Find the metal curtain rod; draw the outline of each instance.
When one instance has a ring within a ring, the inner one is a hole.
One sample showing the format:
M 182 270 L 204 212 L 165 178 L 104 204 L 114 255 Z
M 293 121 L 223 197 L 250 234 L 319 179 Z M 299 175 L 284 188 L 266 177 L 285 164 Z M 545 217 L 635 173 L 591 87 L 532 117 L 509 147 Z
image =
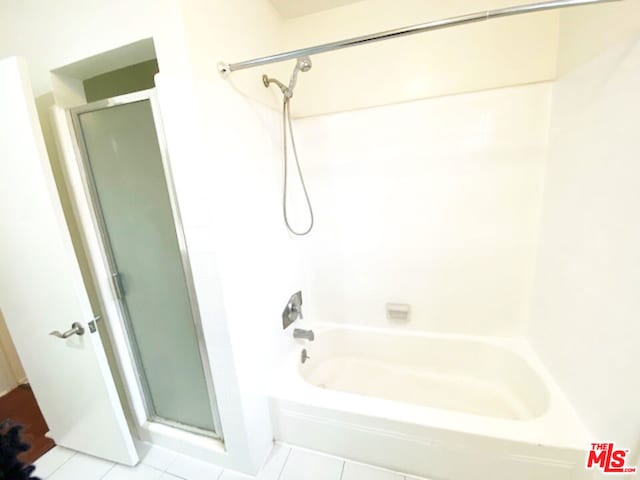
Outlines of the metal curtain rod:
M 434 21 L 419 24 L 351 38 L 319 45 L 290 51 L 231 64 L 223 62 L 218 62 L 218 69 L 222 76 L 226 76 L 230 73 L 235 71 L 312 55 L 375 42 L 409 35 L 497 18 L 561 8 L 618 1 L 622 0 L 556 0 L 550 1 L 485 11 Z

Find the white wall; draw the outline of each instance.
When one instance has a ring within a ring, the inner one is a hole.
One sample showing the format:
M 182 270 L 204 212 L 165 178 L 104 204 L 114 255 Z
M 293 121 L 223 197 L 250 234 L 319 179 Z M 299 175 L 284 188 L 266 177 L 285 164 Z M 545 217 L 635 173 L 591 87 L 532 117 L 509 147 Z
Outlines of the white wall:
M 217 73 L 215 60 L 229 54 L 232 58 L 265 53 L 278 48 L 278 30 L 281 20 L 269 1 L 240 2 L 231 9 L 225 1 L 193 0 L 185 11 L 185 27 L 191 60 L 197 77 L 196 93 L 200 102 L 200 121 L 204 143 L 203 155 L 205 162 L 201 171 L 192 171 L 207 198 L 203 207 L 211 227 L 211 244 L 215 249 L 230 326 L 242 351 L 240 361 L 262 384 L 265 365 L 270 365 L 282 339 L 280 314 L 292 287 L 287 279 L 297 268 L 297 263 L 288 261 L 287 238 L 279 222 L 279 174 L 278 151 L 279 121 L 276 113 L 235 90 L 242 87 L 259 100 L 268 101 L 267 90 L 252 80 L 244 85 L 240 75 L 225 81 Z M 211 29 L 211 18 L 219 16 L 224 12 L 218 29 Z
M 593 441 L 616 441 L 621 448 L 631 448 L 631 465 L 640 461 L 640 355 L 640 294 L 640 222 L 640 136 L 637 131 L 640 99 L 640 2 L 632 0 L 602 8 L 590 15 L 576 11 L 562 15 L 561 70 L 565 72 L 554 86 L 549 162 L 546 174 L 541 244 L 537 269 L 535 294 L 529 331 L 529 339 L 593 433 Z M 584 42 L 581 49 L 579 39 L 592 39 Z
M 391 6 L 387 0 L 369 0 L 283 21 L 269 2 L 260 0 L 249 2 L 199 2 L 192 0 L 81 1 L 67 0 L 44 6 L 39 0 L 24 0 L 19 2 L 5 2 L 0 8 L 3 18 L 9 19 L 0 30 L 0 56 L 19 55 L 28 59 L 35 95 L 39 96 L 51 90 L 49 70 L 143 38 L 155 36 L 161 72 L 166 70 L 181 57 L 164 54 L 175 47 L 169 36 L 159 34 L 181 23 L 177 5 L 187 14 L 197 6 L 201 13 L 190 18 L 189 23 L 199 26 L 186 32 L 193 40 L 188 57 L 204 56 L 211 75 L 217 75 L 215 68 L 217 60 L 238 61 L 280 51 L 455 15 L 527 2 L 523 0 L 460 0 L 443 2 L 436 0 L 398 0 Z M 406 100 L 552 79 L 555 75 L 557 32 L 557 12 L 548 12 L 524 17 L 498 20 L 485 24 L 472 25 L 313 57 L 314 68 L 300 85 L 300 94 L 293 106 L 297 115 L 309 115 L 397 102 Z M 274 95 L 267 95 L 259 79 L 264 71 L 288 78 L 292 67 L 290 63 L 234 73 L 232 80 L 244 93 L 273 107 L 279 104 Z
M 413 310 L 410 328 L 424 330 L 505 335 L 521 333 L 528 308 L 546 148 L 551 85 L 545 83 L 466 94 L 298 120 L 294 124 L 301 159 L 316 215 L 316 227 L 310 236 L 299 240 L 303 250 L 307 319 L 387 326 L 385 302 L 409 303 Z M 303 198 L 292 197 L 290 202 L 300 208 L 297 225 L 304 225 Z
M 254 473 L 259 467 L 271 446 L 272 439 L 261 370 L 253 367 L 266 365 L 263 353 L 274 355 L 275 342 L 263 342 L 263 329 L 279 323 L 279 311 L 271 324 L 269 314 L 259 307 L 262 297 L 255 295 L 256 288 L 269 279 L 255 275 L 252 286 L 233 284 L 232 275 L 253 273 L 255 264 L 239 264 L 238 269 L 218 267 L 216 258 L 256 258 L 243 255 L 242 245 L 232 242 L 235 220 L 231 214 L 234 197 L 219 198 L 215 183 L 220 182 L 221 188 L 241 184 L 246 177 L 238 169 L 225 176 L 230 158 L 235 168 L 242 169 L 243 154 L 253 160 L 257 151 L 237 151 L 235 142 L 228 142 L 222 150 L 218 143 L 229 137 L 231 125 L 246 138 L 258 137 L 261 126 L 243 121 L 242 115 L 234 117 L 238 104 L 245 100 L 233 96 L 232 84 L 220 79 L 215 69 L 215 58 L 224 52 L 248 54 L 242 41 L 248 28 L 254 41 L 248 45 L 264 45 L 271 50 L 269 35 L 271 23 L 263 14 L 273 8 L 265 1 L 242 2 L 185 0 L 114 2 L 68 0 L 49 4 L 29 0 L 1 4 L 0 17 L 12 19 L 9 28 L 0 30 L 0 55 L 23 55 L 29 61 L 36 97 L 50 97 L 51 82 L 48 71 L 144 38 L 153 37 L 160 67 L 160 101 L 175 179 L 178 200 L 184 220 L 185 234 L 192 258 L 195 280 L 224 430 L 226 454 L 207 457 L 228 468 Z M 55 146 L 49 144 L 49 152 L 55 169 L 57 162 Z M 46 112 L 40 112 L 46 130 Z M 249 229 L 253 218 L 245 215 Z M 279 305 L 287 299 L 277 295 Z M 231 99 L 230 103 L 218 102 L 222 98 Z M 224 121 L 236 117 L 239 123 Z M 227 304 L 234 313 L 227 316 Z M 244 307 L 246 300 L 256 302 Z M 60 183 L 61 196 L 66 194 Z M 274 23 L 279 18 L 272 12 Z M 240 288 L 246 296 L 238 295 Z
M 560 15 L 561 22 L 559 30 L 558 59 L 557 71 L 559 76 L 564 75 L 583 64 L 606 52 L 613 44 L 638 35 L 640 0 L 624 0 L 619 2 L 597 5 L 586 8 L 578 8 L 565 11 Z
M 217 59 L 251 56 L 255 52 L 266 53 L 278 48 L 279 17 L 268 0 L 237 2 L 202 0 L 188 0 L 182 6 L 187 48 L 194 77 L 193 97 L 197 105 L 191 128 L 195 128 L 195 143 L 187 145 L 181 163 L 173 163 L 190 251 L 194 253 L 194 273 L 203 313 L 208 318 L 224 318 L 224 323 L 206 326 L 214 337 L 217 329 L 229 335 L 229 344 L 219 347 L 231 350 L 236 371 L 231 373 L 224 364 L 213 364 L 214 377 L 236 376 L 240 397 L 235 402 L 247 416 L 247 442 L 250 446 L 244 465 L 236 464 L 236 468 L 255 472 L 271 445 L 272 435 L 266 396 L 271 370 L 291 342 L 288 333 L 282 332 L 280 314 L 289 296 L 299 286 L 295 275 L 299 262 L 294 258 L 279 219 L 279 188 L 277 155 L 278 121 L 273 111 L 239 93 L 237 89 L 243 88 L 253 97 L 263 102 L 269 102 L 268 92 L 251 76 L 246 84 L 240 75 L 226 82 L 217 74 L 216 63 Z M 170 120 L 173 124 L 184 123 L 184 116 L 174 115 Z M 218 389 L 218 395 L 224 399 L 230 392 Z M 227 416 L 227 421 L 234 423 L 234 416 Z
M 282 50 L 282 20 L 269 0 L 256 0 L 237 2 L 230 2 L 223 0 L 182 0 L 185 36 L 188 43 L 188 53 L 190 62 L 197 75 L 208 85 L 221 89 L 234 89 L 246 96 L 274 108 L 279 108 L 280 103 L 264 86 L 261 79 L 262 69 L 251 69 L 235 72 L 226 79 L 222 79 L 216 66 L 219 61 L 231 62 L 270 54 Z
M 144 38 L 155 36 L 159 39 L 159 54 L 174 48 L 180 40 L 170 38 L 165 42 L 161 34 L 167 33 L 180 23 L 176 14 L 178 2 L 173 0 L 138 0 L 134 1 L 120 0 L 82 0 L 65 0 L 52 3 L 44 3 L 38 0 L 20 0 L 0 3 L 0 16 L 5 19 L 0 30 L 0 58 L 7 56 L 22 56 L 28 60 L 34 93 L 37 97 L 51 90 L 50 70 Z
M 45 141 L 65 212 L 70 212 L 69 200 L 63 186 L 55 142 L 48 120 L 48 108 L 53 104 L 51 71 L 109 50 L 153 36 L 161 70 L 168 72 L 184 72 L 188 67 L 187 57 L 184 53 L 182 26 L 180 20 L 179 0 L 138 0 L 134 1 L 114 0 L 107 2 L 100 0 L 68 0 L 44 3 L 37 0 L 0 2 L 0 18 L 7 19 L 0 29 L 0 58 L 8 56 L 20 56 L 26 59 L 41 122 Z
M 313 56 L 313 69 L 301 76 L 292 109 L 296 116 L 307 116 L 401 102 L 424 98 L 555 79 L 558 26 L 558 12 L 551 11 L 472 24 Z M 527 0 L 394 0 L 367 0 L 336 8 L 285 20 L 282 30 L 282 40 L 285 50 L 289 50 L 449 17 L 531 2 Z M 274 74 L 282 80 L 288 80 L 294 61 L 285 64 L 264 66 L 254 70 L 257 83 L 262 73 Z

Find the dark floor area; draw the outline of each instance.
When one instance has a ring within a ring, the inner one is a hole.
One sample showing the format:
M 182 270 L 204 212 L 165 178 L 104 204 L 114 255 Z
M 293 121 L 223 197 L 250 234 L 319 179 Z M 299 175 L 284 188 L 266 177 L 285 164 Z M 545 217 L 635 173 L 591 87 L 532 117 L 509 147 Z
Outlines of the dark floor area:
M 21 385 L 4 396 L 0 397 L 0 424 L 9 419 L 14 423 L 19 424 L 23 426 L 22 435 L 23 440 L 31 446 L 30 450 L 20 455 L 20 460 L 28 464 L 32 463 L 55 445 L 52 440 L 44 436 L 48 429 L 47 425 L 41 412 L 37 404 L 31 388 L 27 385 Z

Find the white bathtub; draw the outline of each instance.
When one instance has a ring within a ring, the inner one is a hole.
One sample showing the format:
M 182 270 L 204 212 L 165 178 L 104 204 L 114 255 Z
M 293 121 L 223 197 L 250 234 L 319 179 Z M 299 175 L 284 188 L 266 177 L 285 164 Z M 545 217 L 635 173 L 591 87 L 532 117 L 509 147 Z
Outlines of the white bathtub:
M 315 324 L 316 341 L 301 345 L 280 370 L 271 397 L 271 407 L 276 438 L 281 441 L 431 479 L 476 480 L 553 480 L 586 478 L 583 457 L 591 439 L 565 398 L 526 343 L 518 339 L 414 333 L 392 330 Z M 311 358 L 302 364 L 299 357 L 304 347 Z

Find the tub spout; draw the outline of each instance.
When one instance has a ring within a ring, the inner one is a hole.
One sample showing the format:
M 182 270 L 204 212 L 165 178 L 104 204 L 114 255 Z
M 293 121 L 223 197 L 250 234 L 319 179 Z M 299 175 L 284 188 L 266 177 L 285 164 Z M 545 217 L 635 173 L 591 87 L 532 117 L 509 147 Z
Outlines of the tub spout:
M 313 341 L 315 337 L 313 331 L 311 330 L 298 329 L 294 329 L 293 336 L 296 339 L 305 339 L 309 341 Z

